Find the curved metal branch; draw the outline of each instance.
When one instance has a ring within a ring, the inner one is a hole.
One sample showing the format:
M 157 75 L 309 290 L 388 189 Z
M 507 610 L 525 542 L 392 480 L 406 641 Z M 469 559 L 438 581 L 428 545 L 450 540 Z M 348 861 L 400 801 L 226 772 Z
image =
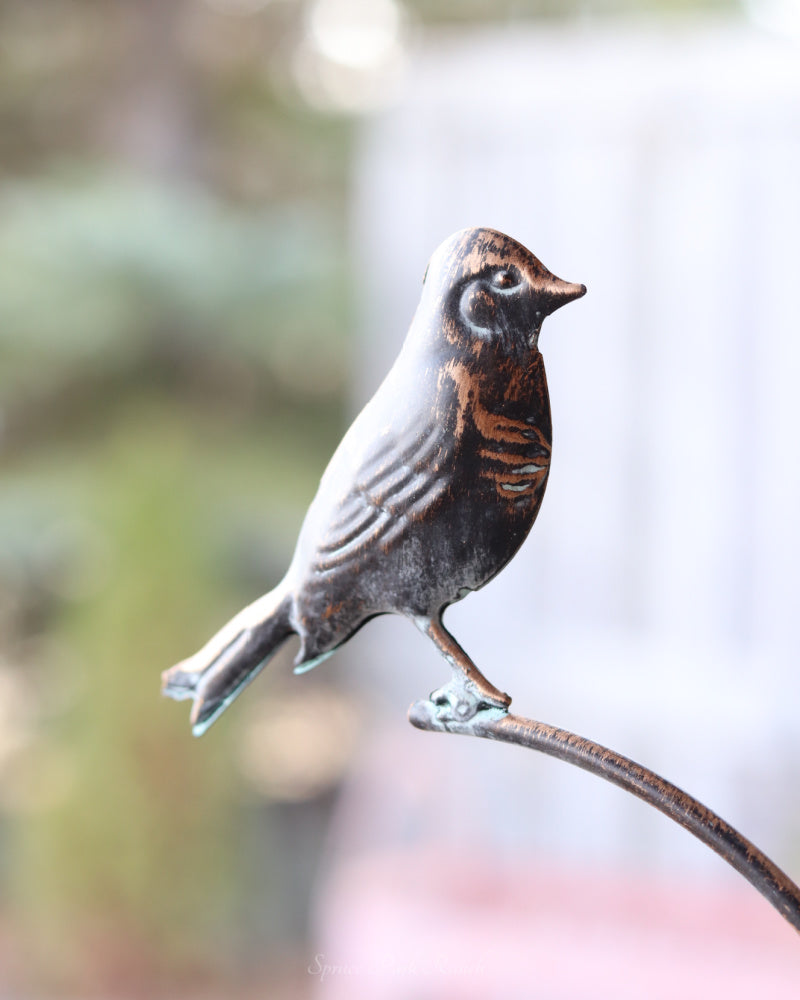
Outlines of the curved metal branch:
M 436 703 L 425 701 L 414 703 L 409 710 L 409 721 L 419 729 L 468 735 L 524 746 L 558 758 L 606 779 L 642 799 L 678 823 L 721 856 L 753 885 L 783 916 L 796 929 L 800 932 L 800 888 L 762 852 L 721 818 L 690 795 L 643 766 L 603 746 L 564 730 L 495 709 L 484 709 L 473 703 L 471 717 L 467 717 L 470 696 L 460 681 L 455 680 L 448 688 L 452 698 L 446 699 L 437 691 Z

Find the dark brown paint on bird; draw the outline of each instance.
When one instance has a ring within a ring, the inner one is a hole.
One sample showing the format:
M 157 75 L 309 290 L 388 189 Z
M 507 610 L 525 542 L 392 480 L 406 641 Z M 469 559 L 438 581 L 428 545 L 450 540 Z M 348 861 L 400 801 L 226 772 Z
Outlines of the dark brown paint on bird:
M 301 637 L 296 669 L 305 670 L 326 657 L 376 614 L 397 613 L 409 617 L 433 641 L 483 705 L 506 708 L 510 699 L 486 680 L 440 622 L 446 607 L 487 583 L 508 563 L 525 539 L 538 513 L 548 476 L 552 432 L 547 384 L 538 338 L 543 319 L 560 306 L 584 294 L 586 288 L 556 279 L 523 245 L 492 229 L 467 229 L 449 238 L 434 252 L 425 275 L 421 300 L 398 359 L 333 455 L 306 516 L 290 568 L 280 585 L 236 616 L 197 653 L 163 674 L 166 695 L 193 699 L 192 723 L 196 734 L 202 734 L 292 632 Z

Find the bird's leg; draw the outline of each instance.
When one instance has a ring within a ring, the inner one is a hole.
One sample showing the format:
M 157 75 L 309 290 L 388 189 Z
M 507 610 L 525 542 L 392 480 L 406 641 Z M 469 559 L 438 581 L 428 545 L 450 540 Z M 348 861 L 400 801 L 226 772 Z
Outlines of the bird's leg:
M 479 712 L 491 709 L 506 712 L 511 702 L 510 696 L 496 688 L 484 676 L 466 653 L 438 619 L 417 619 L 416 624 L 432 640 L 453 669 L 453 678 L 451 683 L 431 693 L 430 700 L 434 705 L 437 718 L 442 722 L 461 722 L 470 719 Z

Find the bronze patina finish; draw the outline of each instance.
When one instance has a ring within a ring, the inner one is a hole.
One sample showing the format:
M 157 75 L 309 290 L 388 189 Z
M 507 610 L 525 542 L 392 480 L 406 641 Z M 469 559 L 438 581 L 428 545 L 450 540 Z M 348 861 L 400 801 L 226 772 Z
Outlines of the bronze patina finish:
M 400 355 L 381 386 L 348 431 L 328 465 L 302 527 L 293 560 L 282 582 L 223 627 L 199 652 L 164 673 L 163 690 L 169 697 L 193 699 L 193 733 L 202 734 L 293 632 L 301 638 L 296 670 L 308 670 L 341 646 L 370 618 L 391 612 L 405 615 L 432 639 L 464 683 L 465 696 L 451 701 L 452 687 L 433 695 L 441 720 L 460 719 L 486 707 L 507 708 L 511 699 L 488 681 L 441 623 L 444 609 L 491 580 L 516 553 L 538 515 L 550 463 L 551 424 L 547 384 L 538 339 L 544 317 L 586 292 L 584 286 L 558 280 L 520 243 L 492 229 L 467 229 L 452 236 L 434 252 L 424 279 L 421 299 Z
M 599 776 L 644 800 L 681 825 L 717 853 L 750 882 L 781 914 L 791 925 L 800 931 L 800 888 L 758 848 L 720 817 L 690 795 L 647 768 L 603 746 L 564 730 L 498 710 L 482 711 L 463 721 L 444 721 L 439 719 L 434 703 L 422 701 L 410 706 L 409 721 L 419 729 L 463 734 L 525 746 L 565 761 Z M 452 685 L 459 686 L 458 678 L 454 678 Z
M 537 339 L 545 316 L 585 293 L 584 287 L 559 280 L 519 243 L 492 229 L 468 229 L 455 234 L 437 249 L 426 272 L 421 300 L 401 353 L 382 385 L 350 428 L 332 458 L 306 516 L 291 565 L 280 585 L 235 616 L 199 652 L 163 673 L 163 693 L 177 699 L 192 699 L 192 732 L 201 736 L 292 633 L 301 638 L 295 671 L 306 671 L 334 652 L 372 617 L 391 612 L 405 615 L 432 639 L 453 669 L 452 681 L 410 709 L 410 720 L 417 728 L 479 736 L 538 749 L 603 777 L 657 807 L 720 854 L 800 930 L 800 889 L 762 852 L 701 803 L 641 765 L 567 731 L 509 714 L 510 697 L 491 685 L 441 623 L 445 608 L 489 582 L 516 553 L 537 517 L 550 464 L 551 424 L 546 378 Z

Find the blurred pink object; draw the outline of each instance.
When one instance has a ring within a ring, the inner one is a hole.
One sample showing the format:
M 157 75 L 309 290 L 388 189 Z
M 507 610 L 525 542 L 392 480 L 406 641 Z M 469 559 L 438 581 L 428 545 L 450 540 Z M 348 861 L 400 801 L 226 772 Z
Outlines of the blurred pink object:
M 770 1000 L 797 1000 L 800 977 L 800 949 L 797 935 L 749 887 L 721 887 L 716 883 L 608 870 L 584 870 L 539 860 L 525 868 L 481 854 L 455 853 L 445 844 L 425 851 L 378 853 L 338 867 L 320 895 L 315 951 L 309 956 L 308 975 L 317 981 L 315 993 L 332 1000 L 368 997 L 372 1000 L 467 1000 L 490 997 L 557 998 L 561 1000 L 699 1000 L 724 994 L 727 1000 L 769 995 Z

